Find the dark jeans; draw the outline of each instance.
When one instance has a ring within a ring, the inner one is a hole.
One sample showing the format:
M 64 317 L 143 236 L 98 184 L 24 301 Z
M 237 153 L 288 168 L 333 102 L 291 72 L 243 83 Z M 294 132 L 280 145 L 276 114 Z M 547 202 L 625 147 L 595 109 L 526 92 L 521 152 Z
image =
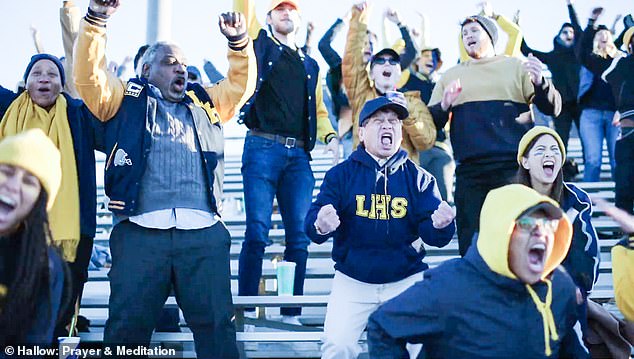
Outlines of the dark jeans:
M 266 247 L 272 243 L 268 236 L 271 222 L 273 200 L 276 196 L 285 231 L 285 245 L 284 260 L 296 263 L 294 283 L 294 295 L 302 295 L 308 254 L 307 248 L 310 242 L 304 231 L 304 220 L 310 206 L 315 182 L 311 167 L 309 154 L 302 148 L 288 148 L 281 144 L 258 136 L 248 135 L 245 140 L 241 170 L 243 177 L 245 206 L 247 226 L 239 260 L 239 295 L 257 295 L 261 276 L 264 251 Z M 283 315 L 301 315 L 301 308 L 280 308 Z
M 555 117 L 553 121 L 555 129 L 561 138 L 567 150 L 568 142 L 572 125 L 574 123 L 579 131 L 580 127 L 580 111 L 576 103 L 566 103 L 562 105 L 562 110 L 559 116 Z
M 615 175 L 615 205 L 631 214 L 634 214 L 633 208 L 634 204 L 634 128 L 622 128 L 622 137 L 617 140 L 615 147 L 615 158 L 616 162 Z
M 432 174 L 436 179 L 437 183 L 442 199 L 448 202 L 453 202 L 453 191 L 455 164 L 451 154 L 439 147 L 435 146 L 428 150 L 419 152 L 420 166 Z
M 512 183 L 515 177 L 518 166 L 516 162 L 512 161 L 501 161 L 491 164 L 459 164 L 456 170 L 456 188 L 455 192 L 456 218 L 456 222 L 459 244 L 459 251 L 461 256 L 464 256 L 472 242 L 474 236 L 479 230 L 480 212 L 486 196 L 490 190 Z
M 67 325 L 71 323 L 75 310 L 75 304 L 80 297 L 83 291 L 84 285 L 87 281 L 88 277 L 88 268 L 92 254 L 94 240 L 92 237 L 81 235 L 79 243 L 76 252 L 76 258 L 74 262 L 67 262 L 68 267 L 71 278 L 68 282 L 70 285 L 70 294 L 71 296 L 65 309 L 61 316 L 54 333 L 54 340 L 56 341 L 58 337 L 68 335 Z
M 220 221 L 211 227 L 195 230 L 170 229 L 166 230 L 145 228 L 124 220 L 114 227 L 110 240 L 112 255 L 112 268 L 109 273 L 111 292 L 109 304 L 109 315 L 104 334 L 104 345 L 125 345 L 129 346 L 148 345 L 164 304 L 173 287 L 177 302 L 194 337 L 197 356 L 201 358 L 238 358 L 234 325 L 232 321 L 233 311 L 230 282 L 230 264 L 229 260 L 230 236 L 225 226 Z

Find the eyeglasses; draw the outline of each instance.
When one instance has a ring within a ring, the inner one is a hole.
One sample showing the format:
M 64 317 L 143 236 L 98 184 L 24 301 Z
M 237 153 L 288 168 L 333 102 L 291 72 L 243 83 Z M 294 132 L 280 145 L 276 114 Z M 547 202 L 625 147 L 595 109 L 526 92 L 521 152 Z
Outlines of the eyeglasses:
M 391 58 L 378 57 L 372 61 L 375 64 L 383 65 L 384 64 L 388 61 L 390 65 L 397 65 L 400 63 L 397 59 Z
M 528 217 L 523 217 L 516 220 L 516 225 L 521 229 L 528 232 L 532 232 L 538 225 L 542 228 L 548 231 L 553 232 L 558 228 L 559 220 L 557 219 L 540 218 Z

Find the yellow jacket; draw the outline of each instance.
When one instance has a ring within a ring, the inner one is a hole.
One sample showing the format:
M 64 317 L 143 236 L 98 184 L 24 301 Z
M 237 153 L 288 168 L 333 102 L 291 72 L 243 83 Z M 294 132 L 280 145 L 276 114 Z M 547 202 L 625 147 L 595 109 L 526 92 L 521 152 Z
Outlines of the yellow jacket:
M 99 120 L 104 122 L 113 118 L 119 109 L 123 100 L 127 84 L 107 69 L 105 52 L 106 44 L 106 28 L 90 24 L 83 18 L 80 23 L 79 33 L 76 43 L 73 70 L 73 75 L 77 91 L 90 110 Z M 240 51 L 228 50 L 228 57 L 230 68 L 227 77 L 214 86 L 205 88 L 211 100 L 223 123 L 229 121 L 235 113 L 253 93 L 256 84 L 257 68 L 251 40 L 247 38 L 246 47 Z
M 615 298 L 619 309 L 628 321 L 634 322 L 634 242 L 628 246 L 627 239 L 614 246 L 611 251 L 613 268 L 612 270 Z
M 367 11 L 361 12 L 353 6 L 352 14 L 342 65 L 343 81 L 353 113 L 352 118 L 353 146 L 358 146 L 358 118 L 361 110 L 366 101 L 379 97 L 370 79 L 363 58 L 363 50 L 367 37 Z M 410 91 L 404 94 L 408 102 L 409 117 L 403 121 L 403 141 L 401 147 L 408 152 L 409 158 L 418 165 L 418 152 L 432 147 L 436 137 L 436 129 L 431 115 L 427 107 L 421 99 L 419 91 Z

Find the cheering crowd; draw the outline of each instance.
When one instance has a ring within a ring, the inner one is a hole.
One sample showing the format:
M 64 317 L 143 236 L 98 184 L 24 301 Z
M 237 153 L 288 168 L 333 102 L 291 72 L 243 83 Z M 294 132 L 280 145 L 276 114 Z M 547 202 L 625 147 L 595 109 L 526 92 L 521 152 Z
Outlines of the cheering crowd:
M 141 46 L 133 61 L 134 77 L 121 79 L 129 60 L 117 68 L 106 62 L 108 22 L 124 4 L 117 0 L 91 0 L 85 13 L 66 0 L 60 11 L 65 57 L 37 52 L 27 64 L 22 86 L 15 92 L 0 86 L 0 346 L 23 344 L 54 345 L 55 338 L 70 334 L 84 287 L 96 229 L 95 150 L 107 154 L 103 181 L 114 226 L 109 239 L 112 261 L 109 303 L 103 346 L 148 345 L 172 291 L 194 338 L 196 354 L 202 358 L 237 358 L 229 250 L 232 240 L 221 216 L 224 152 L 223 124 L 234 119 L 248 128 L 241 159 L 246 225 L 238 267 L 238 296 L 257 296 L 275 199 L 284 224 L 284 260 L 295 263 L 293 295 L 303 295 L 309 244 L 331 241 L 335 273 L 327 307 L 321 349 L 323 358 L 356 358 L 362 350 L 358 343 L 366 327 L 370 358 L 510 358 L 589 358 L 588 341 L 590 297 L 599 272 L 599 239 L 592 223 L 593 200 L 564 173 L 573 164 L 566 156 L 572 123 L 578 129 L 583 149 L 583 181 L 599 182 L 603 142 L 607 142 L 616 206 L 604 208 L 621 226 L 626 237 L 612 249 L 614 296 L 626 323 L 634 320 L 634 20 L 626 15 L 622 33 L 614 41 L 615 31 L 597 23 L 604 9 L 594 8 L 583 30 L 571 0 L 566 1 L 570 21 L 562 25 L 551 52 L 534 51 L 523 39 L 518 17 L 512 21 L 483 4 L 481 13 L 462 18 L 459 34 L 460 63 L 444 70 L 440 49 L 424 42 L 426 29 L 406 26 L 396 10 L 385 10 L 385 25 L 397 25 L 401 38 L 392 46 L 377 48 L 378 36 L 368 28 L 370 14 L 367 1 L 357 3 L 324 34 L 317 47 L 329 66 L 324 84 L 311 47 L 311 26 L 304 46 L 298 45 L 301 5 L 297 0 L 270 0 L 264 25 L 257 22 L 254 0 L 234 0 L 233 10 L 218 16 L 219 31 L 227 40 L 228 73 L 221 75 L 210 61 L 205 63 L 209 84 L 176 44 L 161 42 Z M 320 141 L 334 156 L 315 200 L 311 152 Z M 443 248 L 457 235 L 460 257 L 428 270 L 424 244 Z M 283 307 L 281 321 L 298 325 L 301 308 Z M 330 44 L 346 24 L 348 29 L 342 56 Z M 499 27 L 509 35 L 504 54 L 496 54 Z M 554 128 L 535 125 L 537 113 L 552 117 Z M 543 76 L 544 65 L 553 76 Z M 254 307 L 244 314 L 254 318 Z

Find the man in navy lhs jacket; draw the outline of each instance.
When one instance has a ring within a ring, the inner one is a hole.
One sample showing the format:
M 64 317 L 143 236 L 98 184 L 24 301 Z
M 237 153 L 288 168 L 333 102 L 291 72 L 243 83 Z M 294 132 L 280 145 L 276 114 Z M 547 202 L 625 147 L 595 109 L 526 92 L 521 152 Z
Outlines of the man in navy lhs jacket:
M 325 338 L 322 347 L 322 358 L 356 358 L 360 351 L 358 341 L 370 315 L 380 305 L 403 291 L 422 278 L 422 271 L 429 267 L 421 261 L 426 254 L 421 242 L 438 247 L 445 246 L 451 239 L 455 231 L 453 208 L 442 201 L 434 177 L 407 158 L 407 153 L 400 148 L 402 137 L 401 120 L 408 117 L 407 107 L 402 93 L 393 92 L 366 102 L 360 113 L 359 137 L 361 144 L 347 160 L 330 170 L 326 175 L 319 194 L 308 213 L 305 223 L 306 233 L 315 243 L 321 243 L 334 236 L 332 255 L 336 270 L 325 321 Z

